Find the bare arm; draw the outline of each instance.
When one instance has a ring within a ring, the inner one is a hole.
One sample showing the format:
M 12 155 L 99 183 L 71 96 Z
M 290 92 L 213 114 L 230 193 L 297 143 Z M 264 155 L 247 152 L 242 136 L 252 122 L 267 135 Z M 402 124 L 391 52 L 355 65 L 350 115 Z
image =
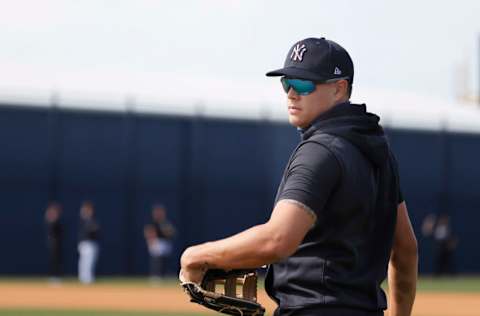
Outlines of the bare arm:
M 294 203 L 283 200 L 276 205 L 268 222 L 264 224 L 255 226 L 231 237 L 213 242 L 209 242 L 188 248 L 183 254 L 181 260 L 182 273 L 184 280 L 200 281 L 203 275 L 201 271 L 207 268 L 217 268 L 227 270 L 241 268 L 255 268 L 272 263 L 293 254 L 313 224 L 316 218 L 301 206 Z
M 409 316 L 411 313 L 416 293 L 416 286 L 418 270 L 418 255 L 417 242 L 409 218 L 405 201 L 398 205 L 397 216 L 397 221 L 388 272 L 389 302 L 389 316 Z

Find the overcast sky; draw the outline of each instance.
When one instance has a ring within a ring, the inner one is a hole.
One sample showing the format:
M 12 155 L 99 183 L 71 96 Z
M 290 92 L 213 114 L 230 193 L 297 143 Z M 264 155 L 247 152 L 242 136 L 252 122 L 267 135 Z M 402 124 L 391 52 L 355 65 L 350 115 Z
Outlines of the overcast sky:
M 401 91 L 450 99 L 454 98 L 460 85 L 465 85 L 470 93 L 476 93 L 479 73 L 478 52 L 480 28 L 480 0 L 435 1 L 431 0 L 377 1 L 339 0 L 335 1 L 227 0 L 182 1 L 140 0 L 123 1 L 77 0 L 48 1 L 0 0 L 0 90 L 4 92 L 25 93 L 57 90 L 61 95 L 78 94 L 95 97 L 101 95 L 114 99 L 134 95 L 141 99 L 199 101 L 224 100 L 256 103 L 275 102 L 282 97 L 278 80 L 264 77 L 264 72 L 281 66 L 290 46 L 300 38 L 325 36 L 338 42 L 350 52 L 355 64 L 355 77 L 354 98 L 362 100 L 361 91 Z

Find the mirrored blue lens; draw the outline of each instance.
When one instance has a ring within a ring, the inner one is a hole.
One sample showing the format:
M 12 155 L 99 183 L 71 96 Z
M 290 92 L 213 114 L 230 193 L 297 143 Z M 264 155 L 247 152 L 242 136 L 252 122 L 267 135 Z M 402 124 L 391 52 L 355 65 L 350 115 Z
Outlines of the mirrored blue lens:
M 315 90 L 315 82 L 311 81 L 312 80 L 292 79 L 291 79 L 283 77 L 282 76 L 281 81 L 283 88 L 287 94 L 291 87 L 297 94 L 302 95 L 307 95 L 311 93 Z

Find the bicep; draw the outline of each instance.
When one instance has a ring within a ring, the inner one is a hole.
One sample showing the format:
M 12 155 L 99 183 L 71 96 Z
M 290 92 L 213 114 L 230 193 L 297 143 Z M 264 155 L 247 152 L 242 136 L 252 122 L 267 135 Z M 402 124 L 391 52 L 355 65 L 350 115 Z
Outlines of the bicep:
M 306 206 L 294 200 L 280 200 L 275 206 L 270 219 L 267 223 L 271 231 L 275 231 L 276 244 L 277 244 L 282 257 L 286 257 L 294 253 L 308 232 L 314 224 L 316 219 L 315 214 Z
M 393 254 L 405 255 L 412 254 L 416 254 L 417 250 L 417 243 L 416 239 L 410 220 L 408 213 L 407 207 L 405 202 L 403 202 L 398 205 L 397 212 L 397 219 L 392 250 Z

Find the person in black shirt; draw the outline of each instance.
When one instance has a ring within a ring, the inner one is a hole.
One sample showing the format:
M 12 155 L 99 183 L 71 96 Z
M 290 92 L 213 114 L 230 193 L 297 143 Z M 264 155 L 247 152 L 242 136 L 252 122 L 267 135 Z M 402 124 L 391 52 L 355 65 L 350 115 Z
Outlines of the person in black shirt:
M 45 218 L 47 234 L 47 246 L 49 254 L 49 271 L 50 281 L 55 283 L 59 282 L 62 274 L 62 250 L 63 230 L 63 226 L 60 220 L 62 210 L 60 204 L 53 202 L 48 205 L 45 214 Z
M 152 224 L 154 225 L 156 232 L 158 238 L 168 241 L 172 239 L 175 234 L 175 227 L 168 221 L 165 206 L 158 204 L 153 206 L 152 213 Z
M 150 256 L 150 276 L 152 281 L 156 281 L 165 276 L 166 270 L 166 262 L 173 249 L 172 243 L 172 239 L 175 233 L 175 227 L 167 220 L 165 207 L 158 204 L 153 206 L 152 213 L 152 223 L 145 226 L 144 231 L 144 235 Z
M 387 306 L 386 296 L 380 285 L 389 275 L 389 311 L 391 316 L 410 315 L 415 297 L 418 259 L 417 244 L 400 188 L 397 164 L 377 116 L 368 112 L 364 104 L 354 104 L 349 102 L 353 84 L 353 62 L 345 49 L 335 42 L 322 38 L 307 38 L 294 44 L 288 53 L 283 68 L 269 72 L 266 76 L 279 76 L 286 95 L 289 122 L 300 131 L 301 140 L 289 159 L 279 186 L 273 210 L 269 221 L 228 238 L 187 248 L 181 258 L 180 280 L 199 282 L 207 269 L 216 268 L 228 270 L 238 268 L 255 268 L 270 263 L 265 283 L 267 293 L 278 303 L 275 316 L 346 315 L 353 316 L 382 315 Z
M 99 251 L 98 240 L 100 228 L 94 216 L 94 207 L 92 202 L 88 201 L 84 201 L 81 206 L 80 213 L 79 240 L 78 246 L 79 256 L 78 268 L 79 270 L 79 279 L 81 283 L 89 284 L 95 282 L 95 267 L 97 260 Z
M 422 225 L 422 232 L 425 237 L 432 237 L 434 244 L 434 253 L 433 257 L 434 261 L 434 276 L 452 275 L 455 274 L 454 253 L 458 243 L 458 238 L 453 233 L 450 221 L 450 216 L 446 213 L 440 213 L 438 217 L 434 214 L 429 214 L 425 219 Z

